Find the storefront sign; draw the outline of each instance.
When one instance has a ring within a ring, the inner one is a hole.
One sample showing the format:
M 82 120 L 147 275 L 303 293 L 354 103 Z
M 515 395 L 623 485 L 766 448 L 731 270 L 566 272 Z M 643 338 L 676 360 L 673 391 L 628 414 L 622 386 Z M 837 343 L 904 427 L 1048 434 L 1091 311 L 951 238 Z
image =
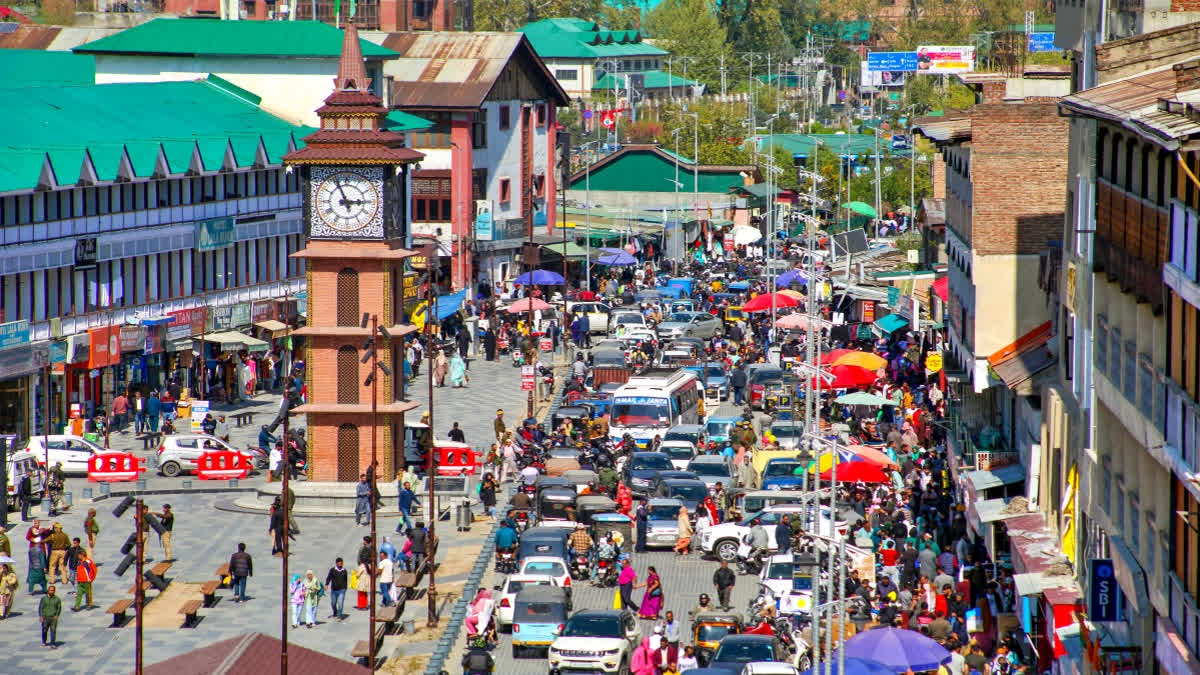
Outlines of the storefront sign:
M 202 333 L 204 329 L 206 312 L 206 308 L 194 308 L 169 313 L 171 320 L 167 327 L 166 338 L 169 340 L 187 337 Z
M 232 306 L 232 327 L 243 327 L 251 325 L 251 307 L 250 303 L 239 303 Z
M 927 371 L 937 372 L 943 369 L 943 358 L 940 354 L 934 353 L 929 353 L 924 364 Z
M 235 229 L 233 217 L 223 217 L 196 222 L 196 242 L 198 251 L 210 251 L 233 245 Z
M 155 326 L 147 329 L 142 349 L 144 355 L 156 354 L 163 351 L 163 332 L 160 326 Z
M 89 330 L 89 336 L 91 345 L 88 363 L 88 368 L 97 369 L 120 362 L 120 326 L 106 326 Z
M 931 74 L 972 72 L 974 68 L 974 46 L 919 46 L 917 50 L 918 72 Z
M 875 319 L 875 302 L 867 300 L 862 302 L 861 313 L 861 321 L 864 323 L 874 323 Z
M 1118 620 L 1118 607 L 1117 603 L 1118 589 L 1113 559 L 1091 559 L 1090 564 L 1090 580 L 1089 587 L 1090 591 L 1088 607 L 1089 616 L 1092 621 L 1106 622 Z
M 203 433 L 202 423 L 209 410 L 209 401 L 203 400 L 192 400 L 190 409 L 191 431 L 194 433 Z
M 403 280 L 403 298 L 406 303 L 410 300 L 414 300 L 417 298 L 418 286 L 417 284 L 419 275 L 415 273 L 405 273 Z
M 273 300 L 262 300 L 251 303 L 251 322 L 256 324 L 265 321 L 275 319 L 275 309 L 276 305 Z
M 476 200 L 475 238 L 479 241 L 491 241 L 494 237 L 494 223 L 491 210 L 491 202 L 487 200 Z
M 223 331 L 231 329 L 233 325 L 233 306 L 219 306 L 210 308 L 209 313 L 209 318 L 206 328 L 207 331 Z
M 8 349 L 28 344 L 30 341 L 30 331 L 29 322 L 24 320 L 0 324 L 0 350 Z
M 424 271 L 429 268 L 429 257 L 426 255 L 419 254 L 407 258 L 407 259 L 412 270 Z
M 889 286 L 887 289 L 887 300 L 888 306 L 894 308 L 898 302 L 900 297 L 900 288 L 893 286 Z
M 50 363 L 55 364 L 59 364 L 66 363 L 67 359 L 67 342 L 63 341 L 52 341 L 49 347 L 49 355 Z
M 139 326 L 127 326 L 120 326 L 120 352 L 126 352 L 139 351 L 143 350 L 146 337 L 146 328 Z
M 87 334 L 75 334 L 67 337 L 67 352 L 66 363 L 72 364 L 81 363 L 88 361 L 90 352 L 90 336 Z
M 96 237 L 84 237 L 76 240 L 74 262 L 74 267 L 76 271 L 82 271 L 94 269 L 98 266 L 98 245 Z
M 42 343 L 38 345 L 26 345 L 0 352 L 0 379 L 5 379 L 27 375 L 33 373 L 49 364 L 49 354 L 48 343 Z

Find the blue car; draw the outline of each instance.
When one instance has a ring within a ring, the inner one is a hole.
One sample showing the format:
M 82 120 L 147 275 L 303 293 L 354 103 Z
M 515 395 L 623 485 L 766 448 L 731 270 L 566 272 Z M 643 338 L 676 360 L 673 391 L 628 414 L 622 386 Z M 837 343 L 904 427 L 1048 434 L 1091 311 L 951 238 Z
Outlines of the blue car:
M 802 460 L 787 458 L 776 458 L 768 461 L 764 468 L 761 487 L 762 490 L 788 490 L 799 489 L 803 484 L 803 471 L 806 465 Z
M 513 658 L 519 658 L 528 649 L 548 649 L 563 628 L 567 617 L 567 601 L 564 589 L 552 586 L 531 586 L 520 589 L 514 600 L 512 631 Z
M 670 460 L 670 456 L 662 452 L 649 452 L 641 451 L 632 453 L 624 468 L 623 480 L 630 488 L 633 493 L 640 495 L 648 494 L 653 487 L 653 481 L 655 474 L 661 471 L 673 471 L 674 467 Z

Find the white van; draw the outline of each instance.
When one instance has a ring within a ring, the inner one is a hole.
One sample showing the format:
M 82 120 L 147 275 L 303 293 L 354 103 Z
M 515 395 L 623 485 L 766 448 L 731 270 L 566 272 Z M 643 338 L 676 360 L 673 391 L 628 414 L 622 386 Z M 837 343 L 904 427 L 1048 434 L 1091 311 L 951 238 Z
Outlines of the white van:
M 36 498 L 43 493 L 47 475 L 36 455 L 29 452 L 17 452 L 7 457 L 7 484 L 6 503 L 9 511 L 14 511 L 19 508 L 16 487 L 25 475 L 31 475 L 31 494 Z

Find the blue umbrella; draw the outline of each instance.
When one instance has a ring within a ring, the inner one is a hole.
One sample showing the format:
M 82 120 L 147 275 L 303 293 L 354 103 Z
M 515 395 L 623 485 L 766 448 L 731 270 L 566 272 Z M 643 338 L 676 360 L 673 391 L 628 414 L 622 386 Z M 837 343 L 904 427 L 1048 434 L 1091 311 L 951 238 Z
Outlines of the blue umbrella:
M 935 641 L 915 631 L 888 627 L 867 630 L 854 636 L 845 642 L 845 651 L 847 658 L 854 657 L 878 662 L 890 668 L 894 674 L 902 674 L 910 670 L 917 672 L 935 670 L 941 665 L 950 661 L 951 657 L 949 652 Z
M 804 283 L 807 279 L 800 271 L 793 269 L 785 272 L 776 277 L 775 282 L 776 286 L 781 287 L 786 287 L 791 285 L 794 283 Z
M 561 285 L 565 282 L 562 276 L 552 271 L 537 269 L 527 272 L 520 275 L 515 281 L 516 284 L 527 285 Z
M 637 260 L 631 255 L 623 251 L 610 253 L 600 256 L 597 260 L 597 264 L 607 266 L 628 266 L 637 264 Z
M 876 661 L 852 657 L 848 657 L 844 659 L 845 671 L 839 671 L 836 655 L 831 658 L 832 664 L 831 675 L 895 675 L 893 670 L 889 667 Z M 822 675 L 824 671 L 824 663 L 817 669 L 803 671 L 803 675 Z

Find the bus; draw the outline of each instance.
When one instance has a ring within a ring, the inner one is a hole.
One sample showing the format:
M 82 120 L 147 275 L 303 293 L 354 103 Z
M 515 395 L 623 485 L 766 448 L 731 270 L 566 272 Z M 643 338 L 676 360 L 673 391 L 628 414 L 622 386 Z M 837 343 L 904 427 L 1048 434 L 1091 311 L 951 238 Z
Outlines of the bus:
M 645 447 L 655 435 L 663 436 L 669 428 L 682 424 L 698 424 L 700 420 L 700 399 L 702 395 L 701 386 L 695 374 L 687 370 L 679 369 L 670 374 L 656 374 L 632 377 L 614 392 L 610 423 L 610 438 L 616 443 L 627 433 L 631 435 L 640 447 Z

